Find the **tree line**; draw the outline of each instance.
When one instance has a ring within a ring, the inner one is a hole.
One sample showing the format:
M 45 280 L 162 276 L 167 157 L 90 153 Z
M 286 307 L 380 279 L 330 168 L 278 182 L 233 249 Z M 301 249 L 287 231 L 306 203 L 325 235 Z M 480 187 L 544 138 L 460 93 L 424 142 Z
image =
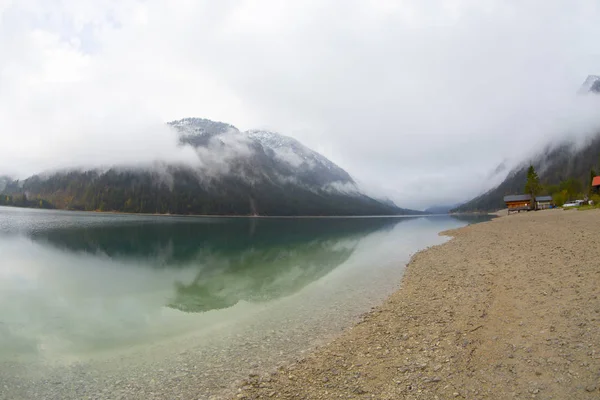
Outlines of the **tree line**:
M 548 195 L 552 196 L 553 202 L 556 206 L 561 206 L 566 203 L 572 201 L 585 198 L 593 200 L 595 204 L 600 204 L 600 194 L 596 193 L 592 185 L 593 178 L 596 176 L 596 170 L 592 168 L 589 175 L 589 181 L 584 185 L 582 181 L 571 177 L 563 180 L 556 184 L 541 184 L 540 179 L 532 164 L 530 165 L 527 172 L 527 177 L 524 190 L 533 197 L 544 195 Z
M 0 204 L 23 207 L 52 208 L 85 211 L 102 211 L 134 213 L 197 215 L 277 215 L 284 216 L 307 215 L 387 215 L 399 213 L 403 210 L 382 203 L 363 195 L 350 195 L 313 189 L 297 185 L 266 181 L 250 182 L 238 177 L 223 178 L 212 182 L 201 182 L 192 171 L 173 169 L 171 182 L 162 181 L 150 172 L 109 170 L 105 173 L 79 171 L 59 174 L 46 178 L 33 177 L 21 182 L 10 182 L 0 196 L 3 200 Z
M 30 208 L 51 209 L 55 208 L 50 202 L 44 199 L 38 198 L 28 199 L 25 193 L 17 195 L 4 195 L 0 194 L 0 206 L 6 206 L 19 207 Z

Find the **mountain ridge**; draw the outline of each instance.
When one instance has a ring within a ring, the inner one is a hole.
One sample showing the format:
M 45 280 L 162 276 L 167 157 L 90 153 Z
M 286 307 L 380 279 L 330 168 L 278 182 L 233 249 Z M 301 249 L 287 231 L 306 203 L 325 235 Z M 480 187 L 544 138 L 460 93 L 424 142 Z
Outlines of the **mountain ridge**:
M 600 173 L 600 130 L 582 143 L 577 144 L 574 139 L 567 139 L 547 145 L 528 161 L 523 161 L 510 171 L 502 182 L 498 185 L 453 209 L 451 212 L 496 211 L 505 207 L 503 199 L 504 195 L 519 194 L 523 192 L 527 177 L 527 170 L 529 165 L 533 165 L 539 175 L 540 181 L 545 187 L 557 185 L 569 179 L 574 179 L 583 189 L 590 185 L 590 174 L 593 169 Z M 584 95 L 600 95 L 600 76 L 589 75 L 579 89 L 577 94 Z
M 186 118 L 167 123 L 175 132 L 181 146 L 191 146 L 199 156 L 200 166 L 179 165 L 156 162 L 152 167 L 113 167 L 106 170 L 75 170 L 53 173 L 46 176 L 34 175 L 22 181 L 8 181 L 0 192 L 0 204 L 93 211 L 105 211 L 162 214 L 304 216 L 315 215 L 382 215 L 415 214 L 420 212 L 398 207 L 392 203 L 375 199 L 363 193 L 347 172 L 323 156 L 294 139 L 275 132 L 256 130 L 241 132 L 233 125 L 201 118 Z

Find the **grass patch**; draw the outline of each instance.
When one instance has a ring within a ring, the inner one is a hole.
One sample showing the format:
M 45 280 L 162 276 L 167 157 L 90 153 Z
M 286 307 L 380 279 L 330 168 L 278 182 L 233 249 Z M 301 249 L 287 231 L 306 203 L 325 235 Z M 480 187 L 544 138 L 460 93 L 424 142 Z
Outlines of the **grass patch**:
M 600 204 L 595 204 L 593 205 L 584 205 L 576 207 L 571 207 L 582 211 L 595 209 L 599 209 L 600 208 Z

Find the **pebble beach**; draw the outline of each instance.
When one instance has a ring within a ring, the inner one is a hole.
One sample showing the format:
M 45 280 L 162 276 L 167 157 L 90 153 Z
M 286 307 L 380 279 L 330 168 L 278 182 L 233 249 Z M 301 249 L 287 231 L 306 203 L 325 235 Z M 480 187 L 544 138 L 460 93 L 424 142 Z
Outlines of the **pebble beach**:
M 250 376 L 238 387 L 237 399 L 336 399 L 599 399 L 600 392 L 600 210 L 577 211 L 547 210 L 516 214 L 442 233 L 454 238 L 447 243 L 429 248 L 415 255 L 408 265 L 399 290 L 380 306 L 365 315 L 359 323 L 308 356 L 268 374 Z

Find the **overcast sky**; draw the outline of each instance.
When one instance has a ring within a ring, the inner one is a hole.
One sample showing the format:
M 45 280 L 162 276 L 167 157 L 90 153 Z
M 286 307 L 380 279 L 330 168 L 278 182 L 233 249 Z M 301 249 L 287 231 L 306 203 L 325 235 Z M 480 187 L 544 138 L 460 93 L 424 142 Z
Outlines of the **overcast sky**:
M 267 128 L 292 136 L 332 159 L 365 185 L 385 192 L 400 205 L 421 208 L 425 205 L 466 200 L 492 185 L 500 177 L 490 178 L 498 165 L 507 159 L 507 166 L 524 158 L 535 146 L 565 132 L 596 128 L 596 117 L 584 116 L 571 99 L 588 74 L 600 74 L 600 3 L 596 0 L 495 0 L 404 0 L 202 1 L 180 0 L 0 0 L 0 172 L 21 176 L 55 168 L 189 157 L 178 150 L 171 134 L 161 122 L 191 116 L 228 122 L 242 129 Z

